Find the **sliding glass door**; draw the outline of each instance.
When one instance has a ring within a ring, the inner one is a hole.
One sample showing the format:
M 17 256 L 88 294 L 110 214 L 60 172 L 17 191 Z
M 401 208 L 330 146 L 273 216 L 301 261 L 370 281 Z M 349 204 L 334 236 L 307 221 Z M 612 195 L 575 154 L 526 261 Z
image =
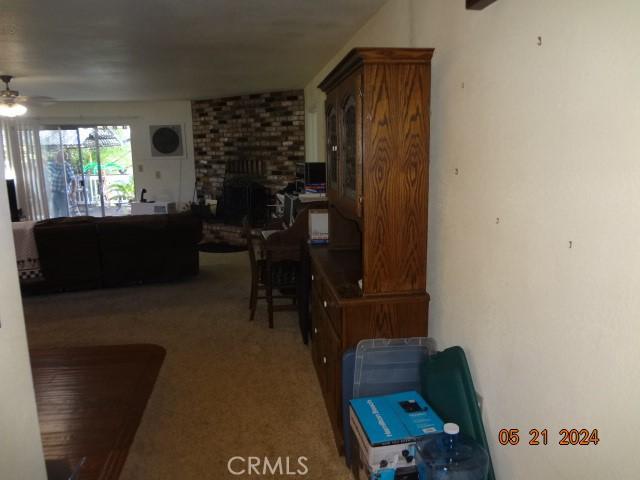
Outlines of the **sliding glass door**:
M 40 127 L 39 138 L 42 157 L 45 166 L 47 192 L 51 217 L 78 216 L 86 215 L 99 216 L 126 215 L 130 213 L 130 201 L 135 195 L 129 126 L 107 126 L 99 125 L 81 126 L 55 125 Z

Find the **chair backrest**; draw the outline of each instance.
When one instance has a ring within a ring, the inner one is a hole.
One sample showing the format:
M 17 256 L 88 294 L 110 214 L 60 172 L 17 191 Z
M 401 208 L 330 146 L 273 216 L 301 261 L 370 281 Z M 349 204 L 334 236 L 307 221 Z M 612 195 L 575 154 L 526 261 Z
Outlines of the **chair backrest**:
M 299 245 L 308 239 L 309 228 L 308 213 L 309 209 L 326 208 L 327 203 L 325 202 L 311 202 L 303 204 L 304 206 L 299 210 L 293 223 L 286 229 L 272 234 L 268 239 L 267 244 L 284 244 Z

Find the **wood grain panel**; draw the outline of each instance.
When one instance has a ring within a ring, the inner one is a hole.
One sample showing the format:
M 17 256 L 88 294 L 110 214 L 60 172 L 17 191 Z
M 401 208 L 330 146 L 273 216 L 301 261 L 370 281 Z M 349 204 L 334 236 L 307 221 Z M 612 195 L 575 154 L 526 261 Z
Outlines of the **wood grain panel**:
M 344 216 L 333 202 L 329 206 L 329 231 L 330 241 L 329 248 L 339 250 L 348 249 L 361 250 L 362 235 L 358 221 Z
M 427 336 L 428 300 L 426 296 L 417 296 L 411 301 L 393 302 L 393 298 L 385 302 L 363 304 L 345 307 L 343 334 L 343 345 L 345 349 L 356 346 L 359 340 L 373 338 L 399 338 L 421 336 Z
M 419 64 L 402 65 L 386 64 L 365 65 L 364 106 L 365 110 L 363 142 L 365 146 L 364 180 L 363 265 L 365 294 L 390 293 L 425 290 L 426 286 L 426 256 L 428 143 L 429 121 L 428 103 L 429 99 L 429 82 L 427 65 Z
M 82 458 L 87 457 L 79 478 L 83 480 L 116 480 L 120 474 L 165 355 L 164 349 L 154 345 L 127 345 L 120 346 L 86 347 L 54 349 L 34 349 L 30 353 L 42 441 L 46 460 L 62 460 L 73 466 L 78 464 Z
M 326 397 L 329 416 L 331 420 L 332 427 L 338 450 L 342 453 L 343 445 L 342 431 L 341 392 L 341 371 L 342 352 L 341 340 L 330 328 L 326 337 L 326 353 L 327 361 L 325 366 L 327 370 L 327 385 L 333 386 L 327 389 Z
M 386 48 L 375 47 L 371 48 L 353 48 L 344 58 L 327 76 L 317 87 L 326 92 L 328 92 L 336 87 L 350 75 L 365 64 L 374 63 L 380 64 L 385 63 L 401 64 L 408 63 L 429 63 L 433 54 L 433 49 L 411 48 Z

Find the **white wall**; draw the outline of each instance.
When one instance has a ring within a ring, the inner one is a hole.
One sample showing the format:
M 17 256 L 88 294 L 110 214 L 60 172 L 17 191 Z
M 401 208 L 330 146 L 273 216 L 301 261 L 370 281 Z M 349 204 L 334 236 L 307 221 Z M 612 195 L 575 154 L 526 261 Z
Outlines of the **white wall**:
M 306 87 L 308 106 L 321 105 L 322 97 L 315 86 L 352 46 L 407 46 L 436 48 L 433 63 L 428 288 L 431 295 L 430 332 L 442 348 L 458 344 L 465 348 L 477 388 L 484 399 L 484 418 L 498 480 L 638 478 L 637 432 L 640 422 L 640 135 L 640 3 L 634 0 L 591 1 L 575 0 L 500 0 L 482 12 L 466 11 L 462 0 L 391 0 Z M 558 446 L 560 428 L 599 428 L 602 441 L 596 446 Z M 524 441 L 517 447 L 499 447 L 496 434 L 503 427 L 521 428 Z M 527 446 L 529 428 L 549 428 L 549 446 Z M 318 149 L 323 149 L 324 135 L 320 121 Z
M 22 479 L 45 480 L 46 476 L 30 365 L 24 320 L 18 280 L 8 202 L 0 200 L 0 290 L 0 465 L 0 479 Z M 7 195 L 3 169 L 0 169 L 0 198 L 4 199 Z
M 193 199 L 195 184 L 195 165 L 194 161 L 191 105 L 189 101 L 163 101 L 161 102 L 62 102 L 32 110 L 28 116 L 50 123 L 87 123 L 96 122 L 100 123 L 119 122 L 131 125 L 132 141 L 132 153 L 134 168 L 134 177 L 137 198 L 142 188 L 147 188 L 146 199 L 164 201 L 178 201 L 181 205 Z M 163 158 L 151 157 L 149 125 L 179 124 L 183 126 L 184 153 L 183 157 L 169 157 Z M 158 171 L 161 178 L 155 178 Z

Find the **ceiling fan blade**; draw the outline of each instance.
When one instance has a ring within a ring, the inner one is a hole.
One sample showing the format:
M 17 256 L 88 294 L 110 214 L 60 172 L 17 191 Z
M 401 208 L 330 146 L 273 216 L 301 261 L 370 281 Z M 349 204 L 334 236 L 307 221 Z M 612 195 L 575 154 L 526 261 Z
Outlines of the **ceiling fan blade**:
M 55 103 L 56 101 L 54 98 L 46 96 L 18 96 L 15 101 L 19 103 L 30 105 L 35 105 L 46 106 Z
M 13 79 L 13 77 L 8 75 L 0 75 L 0 80 L 5 84 L 5 88 L 0 90 L 0 102 L 7 104 L 18 104 L 38 106 L 47 106 L 57 102 L 52 97 L 44 96 L 29 96 L 19 95 L 18 91 L 11 89 L 9 84 Z

